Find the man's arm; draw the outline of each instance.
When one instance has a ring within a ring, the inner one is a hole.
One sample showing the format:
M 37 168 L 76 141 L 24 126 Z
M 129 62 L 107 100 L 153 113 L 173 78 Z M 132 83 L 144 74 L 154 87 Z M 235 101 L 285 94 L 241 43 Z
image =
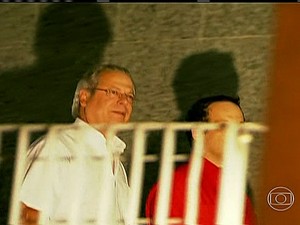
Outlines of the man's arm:
M 40 212 L 37 210 L 29 207 L 23 203 L 21 203 L 21 216 L 20 221 L 21 219 L 21 225 L 38 225 Z

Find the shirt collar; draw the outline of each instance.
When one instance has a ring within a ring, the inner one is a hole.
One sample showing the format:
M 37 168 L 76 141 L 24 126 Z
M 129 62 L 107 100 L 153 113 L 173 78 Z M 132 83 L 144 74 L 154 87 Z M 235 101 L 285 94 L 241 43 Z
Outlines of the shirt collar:
M 126 147 L 126 143 L 119 138 L 120 137 L 114 136 L 111 143 L 107 143 L 107 141 L 103 134 L 87 123 L 79 118 L 75 118 L 77 119 L 74 122 L 74 124 L 81 126 L 83 126 L 85 130 L 86 128 L 85 138 L 89 139 L 93 139 L 96 138 L 106 145 L 108 149 L 109 150 L 113 153 L 122 154 L 124 151 Z

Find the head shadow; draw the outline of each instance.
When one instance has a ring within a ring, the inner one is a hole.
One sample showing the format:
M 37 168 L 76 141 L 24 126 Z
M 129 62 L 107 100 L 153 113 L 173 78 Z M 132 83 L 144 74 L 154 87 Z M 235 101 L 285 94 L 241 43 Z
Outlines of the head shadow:
M 177 120 L 184 120 L 186 113 L 195 101 L 196 102 L 199 98 L 217 95 L 221 95 L 236 96 L 238 92 L 238 88 L 239 82 L 237 72 L 236 72 L 233 59 L 231 53 L 220 52 L 216 50 L 211 50 L 206 52 L 196 54 L 189 56 L 183 60 L 177 69 L 173 82 L 173 86 L 176 98 L 178 108 L 180 112 L 180 116 Z
M 1 73 L 0 80 L 0 97 L 4 99 L 5 109 L 4 116 L 0 116 L 0 122 L 12 122 L 16 123 L 21 122 L 31 123 L 42 122 L 72 122 L 71 110 L 72 100 L 76 87 L 78 81 L 86 71 L 92 68 L 101 61 L 106 46 L 112 38 L 112 33 L 108 18 L 99 4 L 52 4 L 42 9 L 37 25 L 33 47 L 34 52 L 36 56 L 36 60 L 34 64 L 30 66 L 12 69 Z

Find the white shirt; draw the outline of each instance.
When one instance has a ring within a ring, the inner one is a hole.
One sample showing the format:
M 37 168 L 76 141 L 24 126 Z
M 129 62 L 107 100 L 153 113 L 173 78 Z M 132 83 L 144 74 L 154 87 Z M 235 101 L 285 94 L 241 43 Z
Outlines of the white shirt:
M 79 126 L 58 131 L 51 136 L 49 134 L 32 147 L 29 153 L 29 160 L 33 158 L 34 162 L 30 164 L 21 189 L 21 201 L 30 207 L 41 211 L 42 216 L 45 224 L 55 224 L 55 222 L 67 222 L 74 224 L 98 224 L 97 221 L 104 221 L 100 224 L 110 225 L 111 224 L 126 224 L 126 217 L 127 201 L 129 193 L 129 188 L 125 171 L 123 166 L 118 157 L 124 150 L 126 146 L 125 143 L 115 136 L 110 144 L 108 145 L 104 136 L 98 131 L 81 120 L 77 118 L 74 124 Z M 112 163 L 113 157 L 116 161 L 116 167 L 113 174 Z

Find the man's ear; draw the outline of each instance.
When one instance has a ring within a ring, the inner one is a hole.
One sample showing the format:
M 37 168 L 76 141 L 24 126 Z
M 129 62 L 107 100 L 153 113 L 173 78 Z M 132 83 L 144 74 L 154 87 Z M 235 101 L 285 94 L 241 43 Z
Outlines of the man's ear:
M 87 103 L 88 100 L 90 96 L 90 92 L 89 91 L 85 89 L 81 89 L 79 93 L 79 102 L 81 107 L 86 107 Z

